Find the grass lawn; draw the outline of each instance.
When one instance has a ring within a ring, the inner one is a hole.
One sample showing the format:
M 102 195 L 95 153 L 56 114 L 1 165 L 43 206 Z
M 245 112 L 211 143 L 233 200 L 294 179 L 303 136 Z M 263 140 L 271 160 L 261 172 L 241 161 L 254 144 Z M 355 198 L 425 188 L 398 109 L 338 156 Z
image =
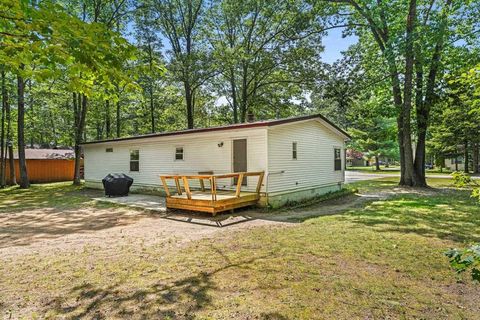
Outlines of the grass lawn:
M 370 173 L 387 174 L 400 174 L 400 167 L 398 166 L 392 166 L 392 165 L 388 167 L 388 168 L 384 166 L 380 166 L 380 171 L 377 171 L 375 166 L 361 167 L 347 167 L 347 170 L 352 171 L 358 171 Z M 427 169 L 426 172 L 427 175 L 448 175 L 452 173 L 453 172 L 449 170 L 445 168 L 444 167 L 441 171 L 438 167 L 433 169 Z
M 272 225 L 221 231 L 204 238 L 179 245 L 159 238 L 157 242 L 129 241 L 119 233 L 117 241 L 106 249 L 86 242 L 81 249 L 63 246 L 48 252 L 26 252 L 0 260 L 0 315 L 6 317 L 72 318 L 249 319 L 480 319 L 480 285 L 471 283 L 467 276 L 460 278 L 455 275 L 443 254 L 448 248 L 480 241 L 480 206 L 471 199 L 468 191 L 453 189 L 447 179 L 429 179 L 430 184 L 436 189 L 420 191 L 396 188 L 394 177 L 371 181 L 361 181 L 352 186 L 360 189 L 360 195 L 343 200 L 357 203 L 341 213 L 324 215 L 324 204 L 298 209 L 299 219 Z M 26 191 L 14 190 L 0 191 L 0 240 L 9 215 L 17 216 L 32 209 L 65 210 L 73 213 L 83 209 L 108 210 L 109 206 L 91 201 L 86 191 L 65 185 L 55 184 Z M 274 220 L 281 212 L 265 214 L 265 219 Z M 301 210 L 310 212 L 306 219 Z M 380 199 L 375 193 L 381 189 Z

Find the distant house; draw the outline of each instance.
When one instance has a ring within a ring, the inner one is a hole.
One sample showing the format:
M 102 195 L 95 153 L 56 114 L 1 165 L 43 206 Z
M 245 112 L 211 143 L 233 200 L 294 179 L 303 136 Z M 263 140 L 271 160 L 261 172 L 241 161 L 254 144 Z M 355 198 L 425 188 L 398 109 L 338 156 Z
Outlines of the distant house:
M 74 154 L 73 150 L 65 149 L 25 149 L 28 179 L 32 183 L 40 183 L 66 181 L 73 179 L 74 171 Z M 17 182 L 19 177 L 18 152 L 15 152 L 14 158 Z M 6 169 L 7 182 L 9 182 L 9 163 L 7 160 L 7 171 Z
M 347 149 L 346 155 L 347 167 L 362 167 L 369 166 L 369 161 L 364 159 L 364 155 L 363 153 L 353 149 Z
M 324 193 L 341 189 L 344 182 L 345 154 L 345 141 L 350 138 L 348 134 L 321 115 L 311 115 L 284 119 L 237 124 L 225 126 L 153 134 L 84 143 L 85 173 L 86 186 L 94 188 L 102 188 L 101 180 L 109 173 L 125 173 L 134 179 L 133 189 L 149 189 L 162 190 L 159 175 L 178 174 L 196 174 L 200 172 L 212 172 L 219 174 L 234 172 L 253 172 L 264 171 L 265 177 L 261 186 L 261 203 L 276 206 L 292 201 L 296 201 L 317 196 Z M 235 179 L 231 179 L 218 184 L 218 189 L 229 190 L 235 187 Z M 247 177 L 245 191 L 256 190 L 255 177 Z
M 451 171 L 464 171 L 465 167 L 464 162 L 464 157 L 462 156 L 456 156 L 458 157 L 453 157 L 445 159 L 445 167 Z

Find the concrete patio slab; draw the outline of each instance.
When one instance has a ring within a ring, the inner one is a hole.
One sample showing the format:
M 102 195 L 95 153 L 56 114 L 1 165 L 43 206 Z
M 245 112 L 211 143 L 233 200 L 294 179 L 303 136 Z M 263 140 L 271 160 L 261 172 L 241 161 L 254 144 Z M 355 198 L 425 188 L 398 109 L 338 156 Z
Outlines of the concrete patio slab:
M 106 202 L 137 208 L 144 209 L 157 212 L 165 213 L 166 211 L 165 198 L 160 196 L 153 195 L 133 194 L 128 195 L 130 196 L 118 197 L 97 197 L 92 199 L 97 201 Z
M 214 227 L 224 227 L 250 221 L 255 220 L 255 218 L 250 215 L 251 210 L 245 209 L 238 210 L 238 213 L 225 213 L 214 217 L 211 214 L 199 212 L 195 212 L 180 210 L 169 210 L 167 211 L 164 197 L 152 195 L 130 194 L 129 196 L 121 197 L 107 197 L 105 196 L 92 198 L 97 201 L 106 202 L 120 205 L 147 210 L 157 213 L 161 213 L 160 217 L 171 221 L 182 222 L 199 225 Z

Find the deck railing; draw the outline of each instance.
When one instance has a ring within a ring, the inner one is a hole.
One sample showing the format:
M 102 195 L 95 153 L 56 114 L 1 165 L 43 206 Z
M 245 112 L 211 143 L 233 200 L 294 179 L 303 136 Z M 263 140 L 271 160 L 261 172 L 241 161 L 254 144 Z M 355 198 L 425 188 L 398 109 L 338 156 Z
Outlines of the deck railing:
M 213 202 L 217 200 L 217 179 L 237 179 L 236 184 L 235 195 L 238 199 L 241 195 L 241 190 L 244 179 L 248 177 L 258 176 L 258 179 L 255 191 L 259 195 L 264 176 L 264 171 L 257 172 L 240 172 L 224 174 L 215 174 L 211 173 L 207 174 L 187 175 L 176 174 L 170 175 L 159 175 L 167 197 L 172 197 L 166 180 L 174 180 L 176 189 L 178 195 L 182 195 L 183 191 L 180 182 L 181 180 L 188 200 L 192 199 L 192 192 L 190 187 L 189 180 L 199 180 L 201 191 L 205 192 L 205 185 L 204 181 L 208 179 L 210 186 L 210 190 Z

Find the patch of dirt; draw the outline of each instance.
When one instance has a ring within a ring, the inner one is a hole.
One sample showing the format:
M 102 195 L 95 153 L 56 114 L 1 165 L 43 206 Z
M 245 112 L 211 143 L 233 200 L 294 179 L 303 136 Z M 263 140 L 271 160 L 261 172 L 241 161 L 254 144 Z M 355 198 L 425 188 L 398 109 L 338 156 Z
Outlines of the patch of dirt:
M 239 210 L 232 214 L 223 214 L 213 218 L 209 215 L 176 211 L 165 214 L 154 213 L 126 207 L 106 208 L 86 207 L 79 209 L 44 208 L 42 209 L 0 213 L 0 257 L 9 258 L 26 254 L 46 254 L 58 251 L 80 250 L 87 245 L 111 250 L 111 248 L 138 242 L 147 245 L 151 245 L 164 242 L 176 246 L 224 232 L 233 232 L 263 226 L 277 226 L 284 227 L 317 216 L 337 214 L 364 206 L 366 202 L 386 199 L 401 194 L 412 194 L 431 195 L 449 191 L 445 189 L 418 189 L 397 187 L 359 194 L 355 194 L 314 204 L 306 207 L 290 208 L 269 212 L 253 209 Z
M 82 250 L 86 245 L 110 250 L 115 247 L 135 243 L 142 243 L 146 245 L 151 245 L 163 242 L 173 245 L 179 245 L 223 232 L 229 232 L 241 230 L 267 225 L 281 225 L 281 222 L 272 221 L 252 218 L 246 211 L 239 215 L 225 215 L 214 220 L 209 217 L 178 213 L 167 215 L 122 207 L 111 209 L 86 208 L 81 209 L 58 211 L 54 208 L 22 211 L 11 213 L 0 213 L 0 256 L 5 259 L 28 254 L 48 254 L 53 252 Z

